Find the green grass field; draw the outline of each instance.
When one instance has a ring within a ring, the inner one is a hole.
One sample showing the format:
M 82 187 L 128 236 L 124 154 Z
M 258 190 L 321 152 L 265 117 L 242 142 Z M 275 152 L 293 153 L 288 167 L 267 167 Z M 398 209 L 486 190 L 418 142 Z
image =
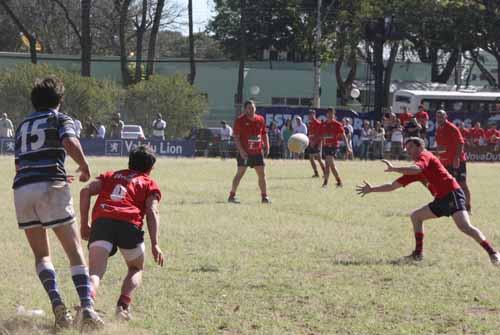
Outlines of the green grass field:
M 414 240 L 408 215 L 410 211 L 430 201 L 432 196 L 421 186 L 416 184 L 389 194 L 372 194 L 360 199 L 355 193 L 355 185 L 365 179 L 376 183 L 393 180 L 396 175 L 383 173 L 383 163 L 340 162 L 339 167 L 345 183 L 344 189 L 321 189 L 321 180 L 309 178 L 312 174 L 306 161 L 268 161 L 267 176 L 272 205 L 261 205 L 255 173 L 251 169 L 242 182 L 238 195 L 243 202 L 240 206 L 225 203 L 235 168 L 235 161 L 207 160 L 161 159 L 153 173 L 165 196 L 161 204 L 161 243 L 168 255 L 167 264 L 163 269 L 154 265 L 149 253 L 143 285 L 136 294 L 133 306 L 135 319 L 128 326 L 111 322 L 121 280 L 126 272 L 120 255 L 112 258 L 97 300 L 97 307 L 109 322 L 102 334 L 121 334 L 125 331 L 135 334 L 394 334 L 500 334 L 500 269 L 492 267 L 486 254 L 475 242 L 458 231 L 450 219 L 436 220 L 427 225 L 425 244 L 426 260 L 418 265 L 394 265 L 393 261 L 413 251 Z M 17 229 L 10 185 L 13 175 L 13 158 L 1 158 L 0 167 L 5 181 L 0 186 L 1 237 L 0 296 L 0 334 L 50 334 L 53 321 L 48 301 L 35 273 L 31 252 L 21 231 Z M 495 245 L 500 247 L 499 189 L 498 166 L 486 164 L 468 164 L 474 210 L 473 221 Z M 77 305 L 76 293 L 71 283 L 68 265 L 52 233 L 54 260 L 63 294 L 69 304 Z M 126 166 L 126 159 L 91 159 L 93 174 Z M 16 317 L 17 305 L 45 310 L 48 317 L 29 319 Z M 72 189 L 76 197 L 82 184 L 75 183 Z

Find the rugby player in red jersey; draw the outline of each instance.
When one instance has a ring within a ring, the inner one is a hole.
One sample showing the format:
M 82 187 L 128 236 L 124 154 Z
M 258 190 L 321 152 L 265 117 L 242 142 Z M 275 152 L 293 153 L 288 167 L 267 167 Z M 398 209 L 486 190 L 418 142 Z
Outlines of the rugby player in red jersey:
M 143 218 L 146 216 L 153 258 L 158 265 L 163 266 L 164 257 L 159 245 L 159 226 L 160 220 L 158 206 L 161 196 L 160 189 L 156 183 L 149 175 L 155 163 L 156 159 L 152 149 L 146 146 L 139 146 L 130 151 L 128 169 L 104 173 L 80 191 L 81 232 L 82 238 L 89 241 L 89 269 L 94 297 L 107 267 L 108 258 L 116 253 L 119 247 L 128 268 L 128 272 L 123 282 L 116 309 L 116 315 L 120 320 L 130 320 L 130 312 L 129 308 L 132 298 L 132 293 L 141 283 L 144 264 Z M 92 212 L 92 225 L 89 224 L 88 215 L 90 207 L 91 196 L 98 196 Z
M 321 134 L 323 141 L 323 154 L 325 158 L 325 173 L 323 187 L 327 187 L 328 183 L 330 171 L 332 172 L 336 180 L 338 187 L 342 187 L 343 184 L 335 165 L 334 157 L 337 150 L 339 138 L 342 138 L 347 147 L 347 152 L 352 154 L 352 149 L 349 142 L 346 137 L 343 124 L 335 119 L 335 112 L 334 108 L 330 107 L 327 110 L 327 120 L 324 121 L 321 126 Z
M 471 224 L 469 215 L 465 207 L 464 193 L 457 182 L 434 155 L 425 149 L 425 143 L 421 138 L 411 137 L 404 142 L 407 151 L 415 164 L 405 167 L 394 167 L 390 162 L 383 160 L 387 167 L 386 172 L 395 172 L 403 175 L 392 183 L 377 186 L 373 186 L 366 182 L 362 185 L 357 186 L 357 192 L 362 196 L 375 192 L 390 192 L 416 181 L 421 181 L 426 185 L 435 198 L 432 202 L 414 211 L 411 216 L 416 242 L 415 250 L 406 259 L 418 261 L 423 260 L 424 221 L 444 216 L 451 216 L 456 225 L 462 232 L 471 237 L 483 247 L 490 257 L 492 264 L 500 267 L 500 255 L 486 239 L 482 232 Z
M 321 146 L 322 142 L 321 137 L 321 127 L 322 123 L 321 120 L 317 119 L 315 110 L 309 110 L 308 129 L 309 145 L 305 152 L 309 155 L 310 164 L 313 169 L 314 173 L 313 178 L 320 177 L 314 160 L 317 160 L 321 168 L 324 176 L 325 172 L 325 166 L 321 158 Z
M 436 121 L 437 125 L 436 130 L 436 141 L 438 148 L 440 151 L 439 158 L 441 162 L 452 176 L 456 179 L 465 194 L 465 205 L 467 210 L 471 213 L 471 195 L 468 187 L 466 178 L 467 174 L 466 167 L 466 158 L 464 149 L 465 141 L 459 129 L 452 123 L 447 120 L 447 113 L 443 110 L 438 110 L 436 113 Z
M 254 168 L 258 177 L 258 182 L 261 193 L 261 199 L 262 203 L 270 203 L 270 199 L 267 195 L 267 190 L 265 174 L 264 151 L 266 156 L 269 154 L 269 140 L 265 124 L 265 119 L 261 116 L 256 114 L 256 110 L 255 103 L 251 100 L 244 102 L 244 113 L 236 119 L 233 129 L 233 135 L 235 144 L 237 151 L 237 172 L 233 180 L 228 202 L 233 203 L 240 203 L 236 196 L 236 192 L 240 182 L 248 167 Z

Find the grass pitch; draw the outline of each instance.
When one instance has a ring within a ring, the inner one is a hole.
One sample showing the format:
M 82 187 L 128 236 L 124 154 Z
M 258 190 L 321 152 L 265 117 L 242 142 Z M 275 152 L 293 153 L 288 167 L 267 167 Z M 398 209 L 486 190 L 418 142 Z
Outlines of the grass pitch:
M 133 304 L 135 320 L 126 326 L 111 322 L 125 268 L 120 255 L 112 258 L 98 296 L 97 307 L 109 322 L 102 334 L 121 334 L 126 331 L 136 334 L 381 334 L 500 334 L 500 270 L 491 265 L 486 254 L 475 242 L 458 231 L 450 219 L 435 220 L 427 225 L 425 242 L 426 260 L 419 265 L 394 265 L 393 261 L 413 251 L 414 240 L 408 215 L 410 211 L 430 201 L 431 197 L 427 190 L 416 184 L 392 193 L 369 195 L 362 199 L 355 194 L 354 187 L 364 179 L 375 183 L 392 181 L 397 175 L 383 173 L 383 164 L 376 162 L 339 162 L 339 168 L 345 184 L 344 189 L 321 189 L 321 180 L 310 178 L 312 171 L 306 161 L 267 161 L 268 188 L 273 204 L 261 205 L 255 172 L 250 169 L 242 182 L 238 195 L 242 201 L 241 205 L 226 204 L 226 200 L 236 164 L 234 160 L 198 159 L 160 159 L 153 173 L 164 194 L 161 206 L 161 246 L 168 256 L 166 268 L 159 268 L 153 264 L 149 251 L 143 285 L 137 292 Z M 0 334 L 50 334 L 53 320 L 47 297 L 36 276 L 31 252 L 21 231 L 17 229 L 10 186 L 13 175 L 13 160 L 4 156 L 0 161 L 5 181 L 0 186 L 0 223 L 2 227 L 0 279 Z M 473 221 L 496 246 L 500 248 L 499 188 L 498 165 L 468 164 L 469 181 L 473 197 Z M 77 297 L 62 250 L 51 233 L 54 262 L 59 274 L 59 283 L 68 305 L 77 305 Z M 94 158 L 91 162 L 94 175 L 109 169 L 120 169 L 126 166 L 126 159 Z M 46 310 L 47 316 L 40 318 L 23 318 L 15 316 L 18 305 Z M 82 184 L 76 182 L 72 188 L 76 197 Z

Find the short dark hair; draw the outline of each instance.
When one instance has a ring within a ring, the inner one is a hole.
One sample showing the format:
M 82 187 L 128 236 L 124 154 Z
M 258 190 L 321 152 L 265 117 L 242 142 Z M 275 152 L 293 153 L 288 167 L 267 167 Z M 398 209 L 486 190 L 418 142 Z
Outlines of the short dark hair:
M 249 105 L 254 104 L 256 103 L 252 100 L 246 100 L 244 103 L 244 108 L 245 108 Z
M 46 109 L 55 108 L 62 102 L 65 90 L 64 84 L 61 80 L 54 76 L 50 76 L 43 79 L 36 79 L 33 88 L 31 92 L 31 101 L 33 106 L 37 111 Z
M 149 172 L 153 167 L 156 161 L 156 157 L 154 152 L 151 147 L 145 145 L 141 145 L 134 148 L 130 151 L 129 158 L 129 169 L 141 172 Z
M 331 112 L 335 113 L 335 109 L 332 107 L 328 107 L 327 110 L 327 112 Z
M 425 143 L 423 139 L 419 137 L 410 137 L 406 139 L 404 143 L 406 145 L 411 142 L 412 143 L 419 147 L 425 147 Z

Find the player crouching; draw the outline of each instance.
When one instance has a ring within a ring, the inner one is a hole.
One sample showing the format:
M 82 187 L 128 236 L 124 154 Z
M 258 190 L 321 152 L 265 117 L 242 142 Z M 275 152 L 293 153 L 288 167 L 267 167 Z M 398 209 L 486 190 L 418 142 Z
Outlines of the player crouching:
M 392 183 L 378 186 L 372 186 L 366 182 L 362 185 L 357 187 L 358 194 L 362 196 L 374 192 L 389 192 L 405 186 L 415 181 L 419 181 L 426 185 L 435 198 L 432 202 L 414 211 L 411 215 L 416 241 L 416 247 L 412 254 L 406 258 L 410 260 L 419 261 L 423 258 L 424 221 L 444 216 L 451 216 L 457 227 L 464 233 L 480 244 L 489 255 L 492 264 L 500 267 L 500 254 L 491 245 L 480 230 L 472 225 L 465 204 L 465 196 L 457 181 L 450 174 L 439 160 L 433 154 L 426 150 L 424 142 L 421 138 L 412 137 L 405 140 L 405 148 L 416 164 L 405 167 L 394 167 L 390 162 L 383 160 L 387 167 L 386 172 L 395 172 L 403 175 Z
M 89 269 L 94 297 L 106 270 L 108 257 L 114 255 L 119 247 L 128 268 L 128 273 L 123 282 L 120 296 L 117 303 L 116 314 L 117 318 L 124 320 L 130 320 L 130 312 L 129 308 L 133 291 L 140 285 L 144 263 L 143 220 L 145 214 L 151 242 L 152 253 L 155 261 L 158 265 L 163 266 L 164 258 L 158 242 L 159 228 L 159 215 L 158 204 L 161 198 L 161 193 L 157 184 L 149 175 L 156 161 L 155 155 L 149 147 L 143 146 L 138 146 L 129 153 L 129 169 L 113 172 L 106 172 L 88 185 L 80 192 L 81 229 L 82 238 L 89 241 Z M 92 225 L 89 225 L 88 219 L 91 197 L 98 194 L 92 213 Z

